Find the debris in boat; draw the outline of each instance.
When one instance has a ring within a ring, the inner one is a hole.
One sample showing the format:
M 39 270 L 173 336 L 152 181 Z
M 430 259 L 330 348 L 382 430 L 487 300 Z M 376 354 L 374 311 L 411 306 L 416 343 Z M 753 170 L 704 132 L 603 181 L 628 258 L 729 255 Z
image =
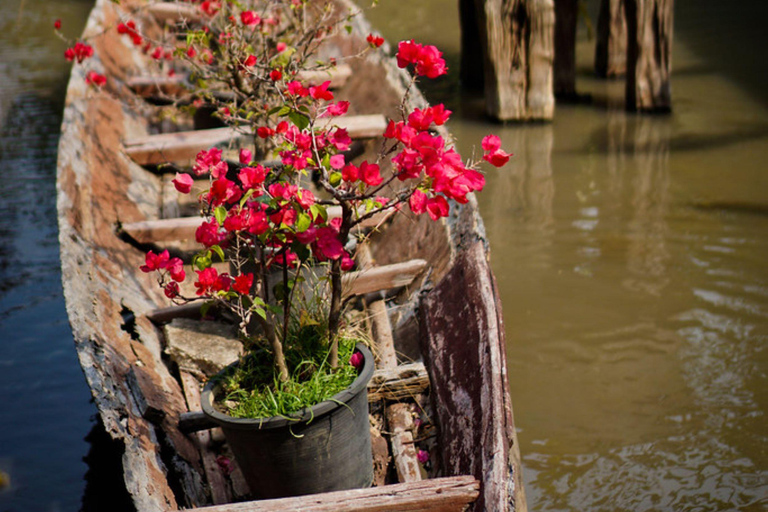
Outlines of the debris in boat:
M 188 372 L 201 380 L 205 380 L 238 359 L 243 352 L 243 345 L 237 338 L 234 326 L 222 323 L 210 321 L 204 322 L 181 318 L 177 318 L 164 327 L 167 346 L 165 351 L 178 365 L 180 370 Z

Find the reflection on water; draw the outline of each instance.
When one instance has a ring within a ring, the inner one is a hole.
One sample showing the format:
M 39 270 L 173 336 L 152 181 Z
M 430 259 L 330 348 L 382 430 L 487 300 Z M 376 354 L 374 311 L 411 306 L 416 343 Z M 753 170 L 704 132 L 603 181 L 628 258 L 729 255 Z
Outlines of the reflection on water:
M 554 123 L 547 125 L 501 125 L 484 122 L 480 99 L 460 94 L 455 81 L 445 80 L 427 91 L 431 100 L 446 102 L 457 114 L 449 125 L 467 157 L 485 134 L 495 131 L 517 156 L 501 170 L 488 170 L 486 190 L 478 196 L 492 247 L 492 263 L 501 288 L 507 333 L 511 388 L 520 440 L 528 502 L 532 510 L 768 510 L 768 267 L 764 266 L 768 248 L 768 98 L 764 72 L 743 49 L 761 47 L 763 21 L 734 14 L 731 4 L 709 0 L 694 2 L 677 1 L 672 116 L 640 116 L 623 112 L 623 83 L 596 81 L 590 71 L 594 46 L 580 36 L 578 92 L 591 94 L 591 105 L 558 105 Z M 456 12 L 438 0 L 421 2 L 415 15 L 403 0 L 383 2 L 373 22 L 392 42 L 408 36 L 442 46 L 450 66 L 458 62 Z M 738 2 L 744 13 L 765 12 L 767 4 L 759 0 Z M 415 30 L 419 19 L 435 20 Z
M 10 473 L 11 487 L 0 492 L 0 511 L 72 511 L 80 509 L 86 466 L 82 460 L 89 447 L 84 439 L 91 427 L 91 416 L 95 413 L 84 378 L 78 364 L 62 297 L 56 213 L 56 155 L 64 93 L 69 67 L 62 57 L 64 45 L 53 36 L 52 25 L 54 17 L 61 17 L 66 29 L 74 34 L 80 32 L 90 7 L 88 2 L 78 1 L 62 2 L 47 0 L 28 2 L 2 1 L 0 24 L 0 167 L 3 181 L 0 187 L 0 404 L 0 471 Z

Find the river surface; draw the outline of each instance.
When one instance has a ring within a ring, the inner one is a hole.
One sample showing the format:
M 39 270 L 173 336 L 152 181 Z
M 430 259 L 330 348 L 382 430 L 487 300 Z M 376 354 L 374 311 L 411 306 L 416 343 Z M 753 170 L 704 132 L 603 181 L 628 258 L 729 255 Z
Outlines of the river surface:
M 441 47 L 455 77 L 428 87 L 428 97 L 456 111 L 450 126 L 465 157 L 478 152 L 484 134 L 496 132 L 515 157 L 502 170 L 487 169 L 488 185 L 478 196 L 492 247 L 492 262 L 501 290 L 507 334 L 510 382 L 529 506 L 535 511 L 768 510 L 768 243 L 768 85 L 763 30 L 768 18 L 766 1 L 677 0 L 673 60 L 673 113 L 667 117 L 625 114 L 622 107 L 623 83 L 595 80 L 590 72 L 593 48 L 583 24 L 579 39 L 579 92 L 593 96 L 590 105 L 558 105 L 554 123 L 525 126 L 491 124 L 482 115 L 482 98 L 461 92 L 456 81 L 459 49 L 456 3 L 443 0 L 382 0 L 369 17 L 391 42 L 409 37 Z M 53 18 L 62 18 L 65 32 L 78 35 L 92 2 L 85 0 L 0 0 L 0 164 L 3 180 L 0 195 L 0 469 L 11 475 L 11 489 L 0 490 L 0 511 L 75 511 L 82 507 L 95 410 L 75 355 L 61 292 L 55 209 L 55 161 L 68 67 L 61 56 L 65 46 L 52 35 Z

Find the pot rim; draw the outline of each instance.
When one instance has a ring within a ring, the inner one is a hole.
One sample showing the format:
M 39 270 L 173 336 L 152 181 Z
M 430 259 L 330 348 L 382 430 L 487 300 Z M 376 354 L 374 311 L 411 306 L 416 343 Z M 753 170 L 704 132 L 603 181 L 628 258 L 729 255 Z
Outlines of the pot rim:
M 346 404 L 362 391 L 367 389 L 367 385 L 374 372 L 374 358 L 369 348 L 364 343 L 356 343 L 356 349 L 362 353 L 364 358 L 364 366 L 350 386 L 336 394 L 330 398 L 311 407 L 302 409 L 289 417 L 285 416 L 275 416 L 267 418 L 236 418 L 220 412 L 213 405 L 217 384 L 216 379 L 209 379 L 205 385 L 201 397 L 201 404 L 204 414 L 219 425 L 229 428 L 244 429 L 273 429 L 302 424 L 311 422 Z M 240 362 L 236 361 L 228 366 L 219 373 L 225 372 Z

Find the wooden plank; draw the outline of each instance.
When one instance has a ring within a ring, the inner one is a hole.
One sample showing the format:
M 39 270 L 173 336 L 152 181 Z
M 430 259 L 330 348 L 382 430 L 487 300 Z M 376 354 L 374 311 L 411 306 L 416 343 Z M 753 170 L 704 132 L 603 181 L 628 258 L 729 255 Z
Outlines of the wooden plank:
M 297 497 L 247 502 L 200 508 L 203 512 L 250 512 L 254 511 L 273 512 L 292 512 L 298 510 L 305 512 L 342 512 L 359 511 L 374 512 L 397 511 L 401 512 L 452 511 L 461 511 L 476 499 L 479 493 L 479 483 L 475 478 L 468 476 L 457 476 L 362 489 L 349 490 Z
M 401 287 L 410 284 L 427 266 L 427 261 L 419 259 L 412 259 L 404 262 L 370 268 L 345 274 L 342 279 L 345 297 L 360 295 Z
M 198 152 L 227 142 L 242 135 L 242 133 L 231 127 L 209 129 L 151 135 L 125 140 L 123 144 L 127 155 L 140 165 L 155 165 L 172 162 L 179 163 L 192 161 Z M 386 128 L 387 122 L 383 115 L 377 114 L 370 115 L 344 116 L 333 118 L 326 118 L 319 120 L 316 126 L 323 129 L 332 126 L 346 129 L 352 139 L 377 137 L 382 134 Z
M 198 447 L 200 451 L 203 467 L 211 492 L 211 497 L 214 504 L 228 503 L 232 501 L 232 495 L 228 484 L 216 460 L 216 456 L 209 448 L 211 441 L 211 433 L 207 431 L 198 431 L 193 434 L 197 441 Z M 185 371 L 180 371 L 181 382 L 183 390 L 188 406 L 192 410 L 199 410 L 201 406 L 200 400 L 201 394 L 198 380 L 192 375 Z
M 437 421 L 442 475 L 471 474 L 483 481 L 483 491 L 473 509 L 478 511 L 525 512 L 527 507 L 522 485 L 521 464 L 508 388 L 504 333 L 504 329 L 496 285 L 481 242 L 477 242 L 457 255 L 454 265 L 437 286 L 422 298 L 419 309 L 422 351 L 430 377 L 430 392 Z
M 188 92 L 188 78 L 182 75 L 171 76 L 136 76 L 126 79 L 126 85 L 140 96 L 145 97 L 153 97 L 159 95 L 178 96 Z M 299 72 L 296 79 L 307 85 L 318 85 L 327 81 L 331 82 L 329 86 L 333 90 L 344 86 L 352 74 L 352 68 L 347 64 L 341 64 L 335 67 L 324 70 L 303 70 Z M 215 86 L 211 90 L 220 97 L 225 99 L 229 96 L 226 91 L 217 91 Z
M 150 3 L 146 8 L 146 12 L 154 17 L 159 23 L 168 23 L 185 22 L 194 23 L 199 22 L 203 19 L 203 15 L 198 5 L 196 4 L 165 2 Z
M 197 215 L 192 217 L 181 217 L 165 219 L 149 220 L 123 224 L 119 230 L 140 243 L 157 243 L 184 240 L 194 240 L 196 230 L 202 223 L 203 219 Z M 394 210 L 379 213 L 357 225 L 361 228 L 373 228 L 379 226 L 392 214 Z M 341 217 L 341 207 L 329 207 L 327 211 L 329 219 Z
M 398 400 L 408 398 L 414 398 L 417 394 L 425 392 L 429 386 L 429 378 L 425 367 L 422 361 L 400 365 L 394 368 L 385 368 L 377 369 L 368 385 L 368 400 L 372 402 L 384 399 L 389 400 Z

